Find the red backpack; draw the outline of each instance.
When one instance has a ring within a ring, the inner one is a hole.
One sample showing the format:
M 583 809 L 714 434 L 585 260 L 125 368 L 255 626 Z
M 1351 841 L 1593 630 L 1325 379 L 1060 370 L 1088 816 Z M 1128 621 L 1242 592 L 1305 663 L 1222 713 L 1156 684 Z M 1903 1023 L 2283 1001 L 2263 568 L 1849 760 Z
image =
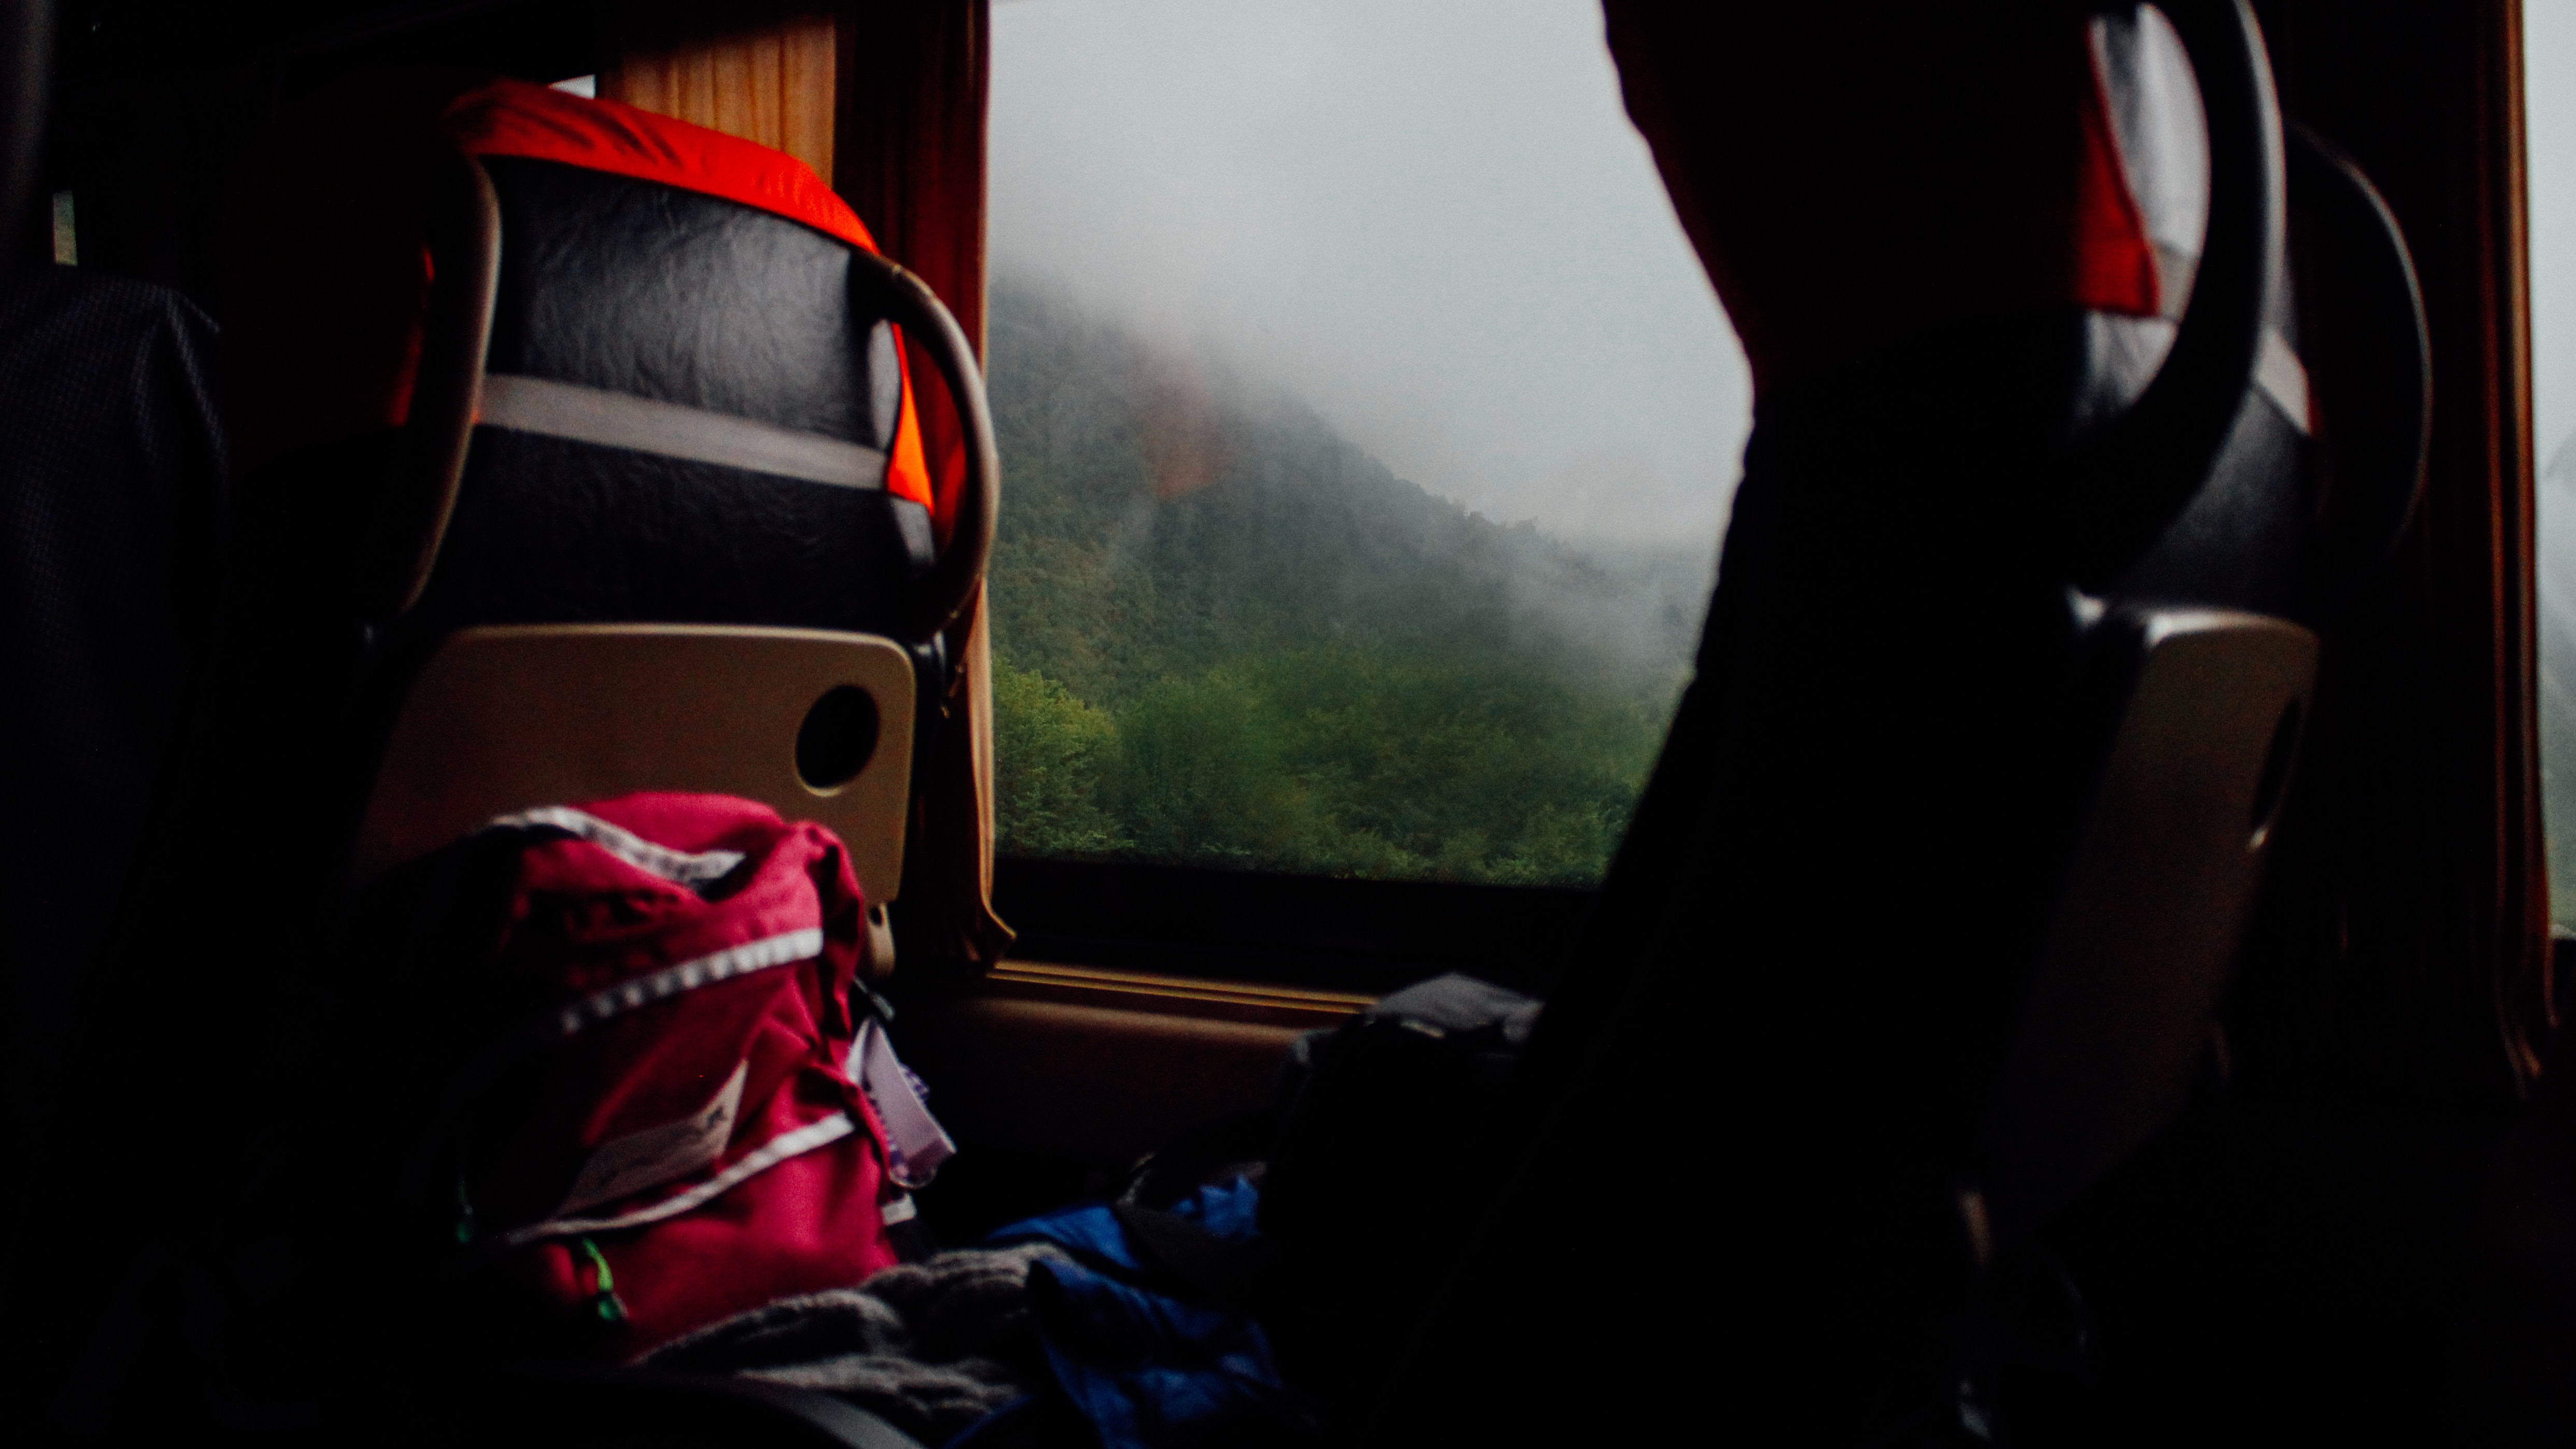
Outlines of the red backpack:
M 814 824 L 788 824 L 764 806 L 727 796 L 638 794 L 578 807 L 547 807 L 493 822 L 477 845 L 490 851 L 497 833 L 519 845 L 499 893 L 500 923 L 485 962 L 493 988 L 517 1003 L 494 1051 L 457 1081 L 428 1159 L 435 1178 L 454 1181 L 454 1227 L 474 1322 L 523 1350 L 607 1362 L 627 1361 L 678 1334 L 783 1295 L 854 1284 L 898 1260 L 887 1229 L 913 1216 L 909 1193 L 952 1149 L 885 1043 L 877 1002 L 864 983 L 870 952 L 860 891 L 837 838 Z

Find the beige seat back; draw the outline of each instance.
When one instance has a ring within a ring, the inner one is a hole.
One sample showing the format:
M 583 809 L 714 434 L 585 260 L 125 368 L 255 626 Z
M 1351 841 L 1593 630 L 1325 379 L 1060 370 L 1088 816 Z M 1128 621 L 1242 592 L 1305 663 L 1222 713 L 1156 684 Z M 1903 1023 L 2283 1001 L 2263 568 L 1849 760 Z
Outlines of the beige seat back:
M 369 797 L 352 864 L 356 883 L 432 851 L 498 817 L 532 808 L 652 790 L 722 793 L 760 801 L 789 819 L 821 823 L 843 839 L 873 913 L 899 891 L 913 741 L 915 674 L 909 654 L 891 640 L 869 635 L 783 628 L 620 624 L 480 627 L 460 631 L 443 642 L 407 690 Z

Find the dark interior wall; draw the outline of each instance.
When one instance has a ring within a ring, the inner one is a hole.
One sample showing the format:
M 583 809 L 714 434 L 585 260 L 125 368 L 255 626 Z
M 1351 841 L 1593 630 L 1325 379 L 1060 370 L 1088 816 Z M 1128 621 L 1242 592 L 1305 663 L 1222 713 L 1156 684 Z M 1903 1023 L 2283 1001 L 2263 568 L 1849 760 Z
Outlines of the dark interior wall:
M 492 71 L 545 82 L 598 69 L 595 16 L 589 0 L 516 0 L 399 5 L 361 0 L 250 0 L 226 5 L 164 0 L 77 0 L 64 6 L 58 67 L 60 80 L 45 188 L 74 194 L 81 265 L 179 287 L 211 306 L 216 223 L 233 163 L 299 97 L 347 73 L 388 66 L 443 66 Z M 49 256 L 43 217 L 18 250 Z

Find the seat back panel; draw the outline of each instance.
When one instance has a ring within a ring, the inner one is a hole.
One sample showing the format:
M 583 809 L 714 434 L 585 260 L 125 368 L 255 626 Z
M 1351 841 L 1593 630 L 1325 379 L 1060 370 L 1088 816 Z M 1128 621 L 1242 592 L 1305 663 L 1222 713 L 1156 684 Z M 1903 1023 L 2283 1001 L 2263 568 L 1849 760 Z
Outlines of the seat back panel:
M 351 869 L 360 882 L 406 860 L 421 857 L 503 815 L 645 790 L 722 793 L 760 801 L 787 818 L 819 822 L 842 838 L 871 907 L 894 898 L 900 882 L 913 737 L 915 665 L 904 649 L 886 638 L 812 630 L 630 625 L 552 625 L 470 629 L 447 640 L 419 673 L 404 700 L 367 804 Z M 816 789 L 799 774 L 799 736 L 818 701 L 843 686 L 863 690 L 875 704 L 875 739 L 852 778 Z
M 858 489 L 488 427 L 480 429 L 437 568 L 423 601 L 403 626 L 426 637 L 477 624 L 668 622 L 759 625 L 881 632 L 900 614 L 906 588 L 933 554 L 928 510 L 878 489 Z
M 2285 620 L 2224 610 L 2151 611 L 2112 626 L 2135 641 L 2134 671 L 2024 1005 L 2018 1030 L 1993 1091 L 1980 1138 L 1996 1243 L 2007 1245 L 2072 1198 L 2180 1110 L 2213 1047 L 2209 1036 L 2251 909 L 2316 674 L 2318 636 Z

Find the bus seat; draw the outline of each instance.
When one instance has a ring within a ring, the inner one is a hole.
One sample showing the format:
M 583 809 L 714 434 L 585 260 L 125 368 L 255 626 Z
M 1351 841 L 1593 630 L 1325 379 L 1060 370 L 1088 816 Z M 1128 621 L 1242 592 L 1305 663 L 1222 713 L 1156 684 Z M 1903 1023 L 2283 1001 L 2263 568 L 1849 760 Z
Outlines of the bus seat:
M 470 75 L 374 76 L 307 101 L 238 172 L 221 230 L 221 361 L 237 506 L 208 699 L 179 741 L 182 798 L 152 842 L 115 962 L 123 1003 L 184 1024 L 144 1076 L 100 1081 L 85 1112 L 162 1123 L 148 1156 L 96 1136 L 54 1171 L 85 1191 L 45 1207 L 53 1367 L 90 1410 L 147 1423 L 201 1418 L 210 1382 L 240 1404 L 347 1390 L 311 1366 L 261 1357 L 257 1333 L 190 1349 L 168 1323 L 185 1272 L 224 1277 L 258 1231 L 257 1195 L 337 1141 L 363 1138 L 366 1094 L 349 1074 L 349 1021 L 390 1008 L 337 941 L 356 887 L 498 814 L 644 788 L 741 793 L 842 834 L 869 900 L 879 970 L 891 957 L 881 908 L 897 891 L 924 720 L 950 700 L 943 631 L 980 589 L 999 487 L 990 421 L 970 346 L 922 282 L 876 253 L 858 218 L 799 162 L 751 143 L 622 106 Z M 904 343 L 933 359 L 966 439 L 962 486 L 933 482 Z M 112 1010 L 88 1025 L 97 1060 L 115 1060 L 135 1023 Z M 310 1133 L 249 1141 L 228 1124 L 272 1120 L 291 1102 Z M 199 1212 L 163 1212 L 173 1180 L 213 1185 Z M 174 1355 L 249 1354 L 177 1370 L 135 1345 Z M 187 1111 L 161 1111 L 169 1081 L 186 1082 Z M 97 1263 L 139 1276 L 101 1293 Z
M 361 815 L 354 867 L 363 877 L 462 828 L 461 807 L 537 805 L 525 788 L 601 793 L 727 780 L 794 815 L 824 814 L 872 864 L 871 902 L 891 901 L 899 884 L 907 768 L 915 714 L 946 699 L 942 630 L 974 592 L 991 535 L 993 458 L 973 362 L 953 321 L 917 281 L 876 255 L 856 218 L 795 161 L 745 142 L 626 108 L 505 81 L 457 92 L 430 82 L 392 117 L 378 100 L 316 147 L 290 144 L 250 173 L 228 237 L 227 351 L 246 479 L 266 512 L 268 547 L 301 553 L 338 543 L 352 563 L 339 579 L 287 567 L 293 596 L 267 600 L 275 614 L 343 613 L 373 739 L 354 767 L 380 779 Z M 928 345 L 967 414 L 970 484 L 959 497 L 935 500 L 896 329 Z M 801 732 L 811 761 L 852 753 L 852 728 L 870 739 L 831 781 L 703 767 L 737 744 L 740 708 L 757 695 L 773 715 L 756 758 L 790 764 Z M 417 790 L 426 756 L 461 742 L 438 712 L 507 722 L 505 702 L 545 692 L 568 704 L 576 677 L 585 703 L 436 763 L 437 801 Z M 351 195 L 333 182 L 353 136 L 397 137 L 426 110 L 436 122 Z M 348 215 L 418 216 L 417 245 L 363 238 L 357 260 L 322 255 L 347 246 Z M 788 642 L 776 630 L 824 630 L 847 636 L 845 679 L 812 676 L 821 641 Z M 503 787 L 495 749 L 527 771 L 543 750 L 561 766 Z M 821 705 L 843 686 L 870 701 L 856 712 Z M 904 688 L 881 666 L 908 657 L 917 679 Z M 379 379 L 372 391 L 333 385 L 325 373 Z M 796 707 L 768 685 L 818 686 Z
M 1920 265 L 1866 275 L 1781 241 L 1850 220 L 1849 247 L 1882 258 L 1890 193 L 1925 202 L 1926 246 L 1963 249 L 1946 285 L 2014 257 L 2022 211 L 1978 212 L 2028 180 L 2012 158 L 1942 151 L 2066 73 L 2078 98 L 2164 21 L 2134 5 L 1792 14 L 1612 0 L 1613 53 L 1676 203 L 1738 323 L 1803 286 L 1846 319 L 1879 320 L 1867 298 L 1917 311 L 1802 372 L 1756 353 L 1756 419 L 1696 673 L 1604 891 L 1590 944 L 1539 1020 L 1521 1081 L 1527 1145 L 1444 1277 L 1409 1357 L 1366 1415 L 1365 1443 L 1524 1443 L 1651 1438 L 1684 1394 L 1703 1423 L 1799 1442 L 1900 1445 L 2010 1442 L 1994 1401 L 1996 1364 L 2031 1347 L 1990 1288 L 2046 1250 L 2049 1223 L 2179 1113 L 2220 1068 L 2219 1015 L 2309 710 L 2324 628 L 2407 523 L 2421 479 L 2430 392 L 2421 307 L 2403 242 L 2368 184 L 2312 137 L 2283 132 L 2253 11 L 2238 0 L 2176 0 L 2161 7 L 2206 128 L 2206 225 L 2186 303 L 2147 370 L 2125 373 L 2095 314 L 2003 290 L 1985 314 L 1938 315 Z M 1757 122 L 1794 93 L 1818 118 L 1786 142 Z M 2297 341 L 2312 322 L 2343 354 L 2311 375 Z M 1977 74 L 2008 75 L 2022 93 L 1979 92 Z M 2284 227 L 2307 227 L 2294 279 Z

